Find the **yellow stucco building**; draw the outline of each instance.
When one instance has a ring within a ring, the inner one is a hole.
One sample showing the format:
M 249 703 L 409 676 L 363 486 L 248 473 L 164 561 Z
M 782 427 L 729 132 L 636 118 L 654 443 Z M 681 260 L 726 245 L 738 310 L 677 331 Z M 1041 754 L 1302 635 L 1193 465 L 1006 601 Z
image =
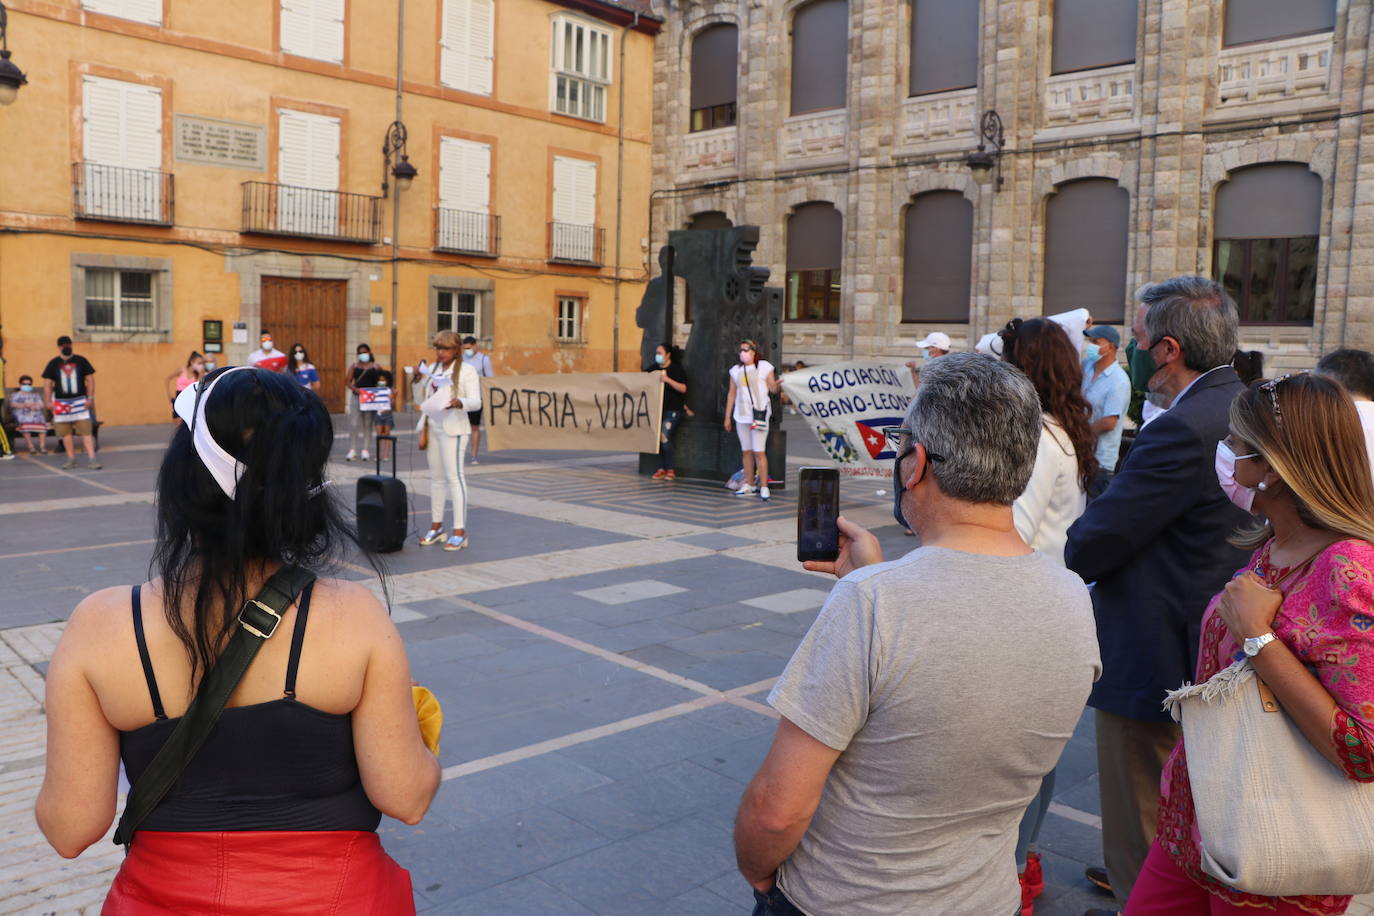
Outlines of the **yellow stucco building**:
M 168 420 L 164 380 L 198 349 L 221 365 L 242 362 L 267 327 L 281 350 L 304 342 L 322 377 L 321 396 L 341 409 L 342 373 L 359 342 L 368 342 L 384 366 L 391 361 L 393 262 L 397 269 L 397 366 L 420 360 L 434 331 L 446 327 L 481 338 L 499 373 L 638 370 L 639 333 L 633 317 L 646 277 L 654 36 L 661 25 L 644 0 L 156 0 L 7 0 L 11 57 L 29 79 L 0 114 L 0 316 L 9 387 L 22 372 L 37 376 L 65 333 L 98 370 L 100 419 L 114 425 Z M 397 60 L 404 62 L 399 116 L 408 138 L 384 166 L 383 149 L 398 114 Z M 419 174 L 398 192 L 401 153 Z

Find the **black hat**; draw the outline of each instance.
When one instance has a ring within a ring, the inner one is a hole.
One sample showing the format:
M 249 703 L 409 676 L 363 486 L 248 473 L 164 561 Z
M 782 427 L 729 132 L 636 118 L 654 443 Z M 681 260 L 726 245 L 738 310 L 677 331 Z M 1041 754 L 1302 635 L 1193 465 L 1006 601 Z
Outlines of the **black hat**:
M 72 339 L 68 336 L 64 335 L 59 337 L 58 337 L 56 342 L 58 347 L 69 346 L 72 344 Z

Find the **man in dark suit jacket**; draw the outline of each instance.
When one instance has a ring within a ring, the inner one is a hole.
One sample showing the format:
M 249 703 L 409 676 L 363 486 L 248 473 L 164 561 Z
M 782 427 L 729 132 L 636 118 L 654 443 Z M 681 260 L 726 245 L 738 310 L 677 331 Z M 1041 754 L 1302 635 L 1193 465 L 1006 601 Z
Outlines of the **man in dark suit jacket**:
M 1134 324 L 1136 358 L 1154 361 L 1148 389 L 1169 399 L 1170 408 L 1141 429 L 1121 471 L 1067 533 L 1066 564 L 1094 586 L 1092 596 L 1104 671 L 1088 702 L 1095 709 L 1106 872 L 1112 890 L 1124 904 L 1155 836 L 1161 771 L 1180 731 L 1160 706 L 1166 692 L 1193 678 L 1198 649 L 1201 616 L 1209 600 L 1246 561 L 1246 554 L 1226 541 L 1248 519 L 1220 490 L 1214 466 L 1217 442 L 1228 434 L 1230 403 L 1245 388 L 1229 364 L 1236 347 L 1238 319 L 1236 307 L 1221 287 L 1209 278 L 1185 275 L 1143 288 Z

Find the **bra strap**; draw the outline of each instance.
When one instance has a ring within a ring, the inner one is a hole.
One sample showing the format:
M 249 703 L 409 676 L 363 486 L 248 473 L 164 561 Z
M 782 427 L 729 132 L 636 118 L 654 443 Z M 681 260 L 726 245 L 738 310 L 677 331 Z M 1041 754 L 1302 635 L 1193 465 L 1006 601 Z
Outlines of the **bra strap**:
M 136 585 L 132 587 L 132 618 L 137 646 L 151 700 L 155 718 L 161 720 L 167 718 L 160 696 L 145 638 L 142 616 L 140 586 Z
M 289 655 L 284 692 L 284 696 L 294 700 L 296 696 L 296 683 L 297 673 L 307 621 L 310 601 L 313 590 L 313 581 L 308 584 L 300 595 Z

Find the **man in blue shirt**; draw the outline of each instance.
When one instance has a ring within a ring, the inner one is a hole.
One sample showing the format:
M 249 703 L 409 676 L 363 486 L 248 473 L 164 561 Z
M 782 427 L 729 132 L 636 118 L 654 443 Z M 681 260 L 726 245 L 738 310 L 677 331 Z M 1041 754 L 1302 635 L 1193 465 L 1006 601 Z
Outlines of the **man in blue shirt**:
M 1121 422 L 1127 411 L 1131 395 L 1130 379 L 1118 363 L 1119 333 L 1115 327 L 1095 324 L 1083 332 L 1088 341 L 1084 351 L 1085 358 L 1082 391 L 1091 406 L 1091 428 L 1097 439 L 1096 457 L 1100 466 L 1089 492 L 1089 498 L 1094 498 L 1105 490 L 1113 475 L 1117 464 L 1122 432 Z

